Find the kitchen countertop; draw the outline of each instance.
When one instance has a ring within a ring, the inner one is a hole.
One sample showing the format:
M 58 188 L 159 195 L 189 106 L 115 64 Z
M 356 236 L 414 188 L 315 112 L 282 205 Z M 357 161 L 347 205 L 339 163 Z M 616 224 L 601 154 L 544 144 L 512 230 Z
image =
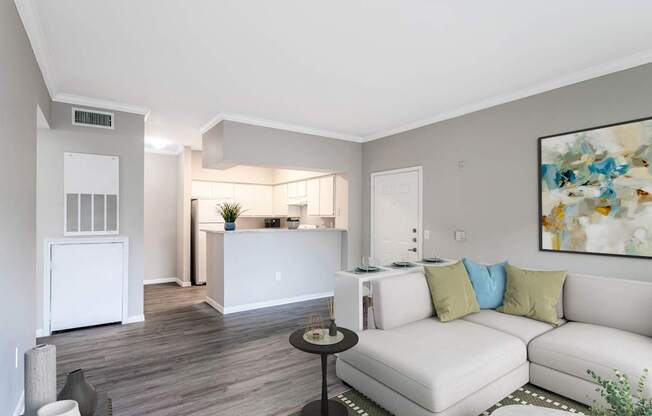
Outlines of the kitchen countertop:
M 200 231 L 203 231 L 207 233 L 221 234 L 246 233 L 264 233 L 287 232 L 294 232 L 292 233 L 301 232 L 342 232 L 347 231 L 346 229 L 336 228 L 327 228 L 305 229 L 272 228 L 246 229 L 237 229 L 232 231 L 214 230 L 206 230 L 200 228 Z

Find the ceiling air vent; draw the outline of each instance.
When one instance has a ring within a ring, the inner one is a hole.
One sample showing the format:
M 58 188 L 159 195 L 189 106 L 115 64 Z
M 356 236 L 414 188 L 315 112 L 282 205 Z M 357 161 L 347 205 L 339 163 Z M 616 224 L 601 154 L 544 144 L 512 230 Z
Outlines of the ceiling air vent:
M 114 129 L 114 113 L 92 110 L 77 108 L 72 108 L 72 124 L 74 125 L 92 127 L 110 129 Z

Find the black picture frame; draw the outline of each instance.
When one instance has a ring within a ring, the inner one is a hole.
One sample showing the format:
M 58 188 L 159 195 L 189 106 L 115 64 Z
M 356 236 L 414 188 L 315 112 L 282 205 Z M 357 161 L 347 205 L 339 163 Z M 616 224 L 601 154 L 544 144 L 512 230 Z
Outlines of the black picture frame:
M 612 257 L 642 259 L 651 260 L 652 256 L 645 256 L 625 254 L 606 253 L 582 251 L 562 250 L 547 249 L 543 247 L 543 220 L 542 176 L 541 172 L 542 158 L 542 142 L 547 139 L 555 138 L 566 135 L 579 133 L 628 124 L 642 122 L 652 120 L 652 116 L 640 118 L 608 124 L 559 133 L 539 137 L 537 141 L 537 147 L 538 153 L 537 157 L 538 203 L 538 242 L 540 252 L 547 252 L 569 254 L 577 254 Z

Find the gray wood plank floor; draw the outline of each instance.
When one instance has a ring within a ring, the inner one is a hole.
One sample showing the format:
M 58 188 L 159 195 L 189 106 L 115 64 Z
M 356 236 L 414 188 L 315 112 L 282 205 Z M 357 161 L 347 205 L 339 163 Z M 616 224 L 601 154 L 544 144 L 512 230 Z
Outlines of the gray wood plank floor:
M 70 331 L 43 338 L 38 342 L 55 344 L 57 348 L 57 368 L 59 389 L 64 385 L 66 373 L 78 368 L 85 369 L 88 380 L 97 388 L 104 408 L 107 396 L 112 399 L 114 416 L 148 415 L 173 416 L 198 415 L 286 415 L 300 409 L 307 401 L 319 399 L 321 382 L 319 357 L 301 352 L 290 346 L 288 338 L 291 331 L 305 326 L 309 313 L 320 313 L 323 317 L 327 316 L 326 300 L 311 301 L 224 316 L 204 303 L 205 287 L 180 288 L 175 284 L 145 286 L 145 322 L 127 325 L 114 325 Z M 329 395 L 339 394 L 348 388 L 335 377 L 334 360 L 331 356 L 329 363 Z

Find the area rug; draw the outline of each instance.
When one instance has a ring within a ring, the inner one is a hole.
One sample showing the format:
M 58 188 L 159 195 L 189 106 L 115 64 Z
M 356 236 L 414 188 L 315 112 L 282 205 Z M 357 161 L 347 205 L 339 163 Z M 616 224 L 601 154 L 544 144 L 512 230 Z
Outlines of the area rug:
M 511 405 L 529 405 L 566 411 L 578 415 L 589 415 L 589 410 L 587 406 L 534 386 L 527 384 L 498 402 L 494 406 L 477 416 L 485 416 L 490 415 L 493 411 L 502 406 Z M 339 400 L 349 408 L 349 416 L 391 416 L 393 415 L 357 391 L 352 389 L 333 398 Z M 290 416 L 299 416 L 301 412 L 298 412 Z

